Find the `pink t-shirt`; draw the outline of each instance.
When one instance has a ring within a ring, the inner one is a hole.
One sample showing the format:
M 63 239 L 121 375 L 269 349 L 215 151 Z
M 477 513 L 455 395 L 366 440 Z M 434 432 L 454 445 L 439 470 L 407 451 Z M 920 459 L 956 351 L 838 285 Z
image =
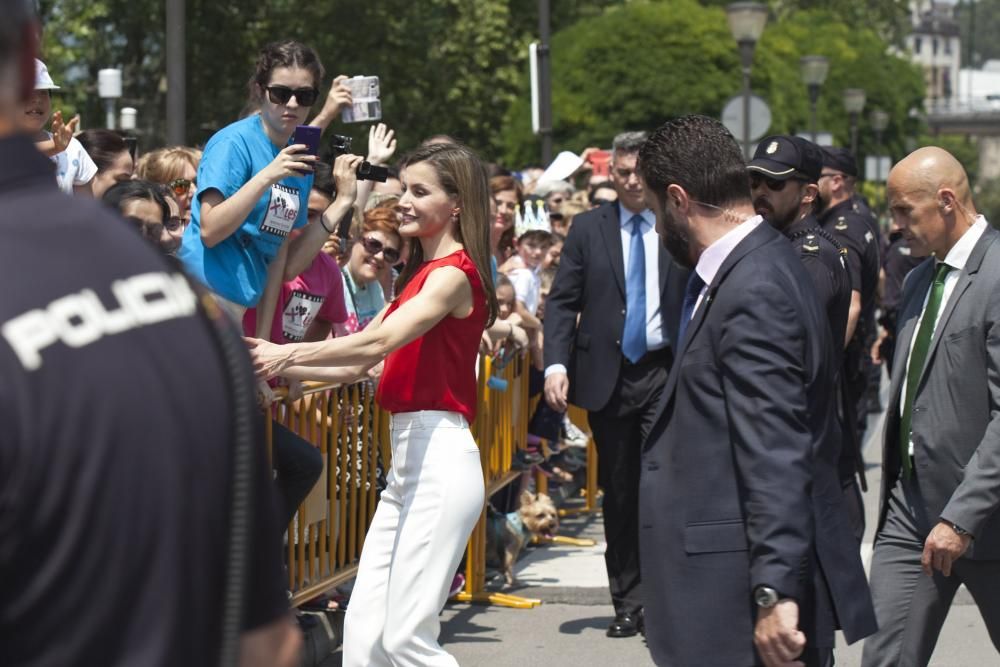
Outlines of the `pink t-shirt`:
M 294 279 L 283 284 L 279 304 L 273 319 L 270 340 L 279 344 L 302 341 L 307 330 L 316 318 L 334 324 L 343 324 L 348 318 L 344 300 L 343 278 L 337 262 L 321 251 L 308 269 Z M 244 332 L 249 336 L 254 336 L 256 329 L 256 308 L 246 310 L 243 322 Z

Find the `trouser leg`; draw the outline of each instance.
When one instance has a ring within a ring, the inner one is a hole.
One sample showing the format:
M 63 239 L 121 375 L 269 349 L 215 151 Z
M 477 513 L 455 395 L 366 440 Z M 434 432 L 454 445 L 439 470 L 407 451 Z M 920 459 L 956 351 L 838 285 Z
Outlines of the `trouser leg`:
M 945 577 L 937 570 L 932 577 L 923 573 L 920 561 L 929 527 L 922 508 L 923 504 L 917 484 L 900 480 L 891 491 L 886 521 L 875 542 L 870 579 L 873 600 L 879 631 L 865 640 L 862 662 L 863 667 L 916 667 L 928 664 L 949 609 L 960 582 L 957 576 Z
M 366 535 L 357 575 L 345 619 L 343 647 L 343 667 L 391 667 L 392 663 L 383 646 L 383 634 L 386 624 L 388 596 L 387 592 L 402 504 L 391 472 L 387 489 L 382 492 L 372 523 Z
M 386 622 L 382 640 L 384 649 L 395 667 L 454 667 L 458 663 L 438 643 L 440 627 L 439 615 L 446 602 L 451 582 L 472 530 L 483 512 L 484 488 L 479 452 L 468 428 L 440 427 L 406 432 L 404 469 L 404 498 L 388 581 Z
M 321 452 L 313 445 L 279 423 L 275 422 L 272 426 L 273 439 L 272 452 L 273 466 L 277 473 L 275 483 L 278 494 L 281 525 L 283 531 L 295 515 L 299 506 L 308 495 L 323 472 L 323 460 Z

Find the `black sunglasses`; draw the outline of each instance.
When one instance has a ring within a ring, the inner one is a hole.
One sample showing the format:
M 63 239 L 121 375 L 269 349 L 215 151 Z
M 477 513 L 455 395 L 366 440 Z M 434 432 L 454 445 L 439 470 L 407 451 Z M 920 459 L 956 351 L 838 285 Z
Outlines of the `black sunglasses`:
M 285 86 L 277 85 L 274 85 L 265 87 L 269 98 L 272 103 L 284 105 L 294 96 L 300 106 L 310 107 L 315 103 L 320 92 L 315 88 L 310 87 L 293 89 Z
M 613 204 L 617 200 L 613 200 L 602 198 L 596 198 L 591 201 L 593 206 L 599 206 L 607 204 Z
M 386 246 L 380 241 L 372 237 L 362 237 L 361 242 L 363 247 L 366 252 L 372 255 L 376 255 L 380 252 L 382 252 L 384 259 L 388 262 L 393 265 L 400 260 L 400 254 L 399 250 Z
M 750 180 L 751 188 L 754 189 L 758 188 L 763 182 L 767 187 L 768 189 L 774 192 L 779 192 L 783 190 L 788 182 L 793 181 L 801 181 L 801 179 L 792 178 L 785 180 L 779 180 L 765 177 L 756 173 L 751 173 Z

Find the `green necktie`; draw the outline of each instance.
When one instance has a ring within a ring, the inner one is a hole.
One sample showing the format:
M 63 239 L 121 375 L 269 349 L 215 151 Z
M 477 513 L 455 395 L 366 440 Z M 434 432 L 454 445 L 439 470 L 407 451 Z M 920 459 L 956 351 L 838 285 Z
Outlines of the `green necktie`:
M 918 385 L 923 371 L 930 346 L 943 296 L 946 274 L 954 268 L 942 262 L 937 265 L 931 288 L 911 352 L 906 379 L 906 391 L 900 428 L 900 440 L 902 467 L 907 479 L 912 473 L 912 465 L 909 452 L 909 445 L 911 437 L 911 424 L 913 405 Z

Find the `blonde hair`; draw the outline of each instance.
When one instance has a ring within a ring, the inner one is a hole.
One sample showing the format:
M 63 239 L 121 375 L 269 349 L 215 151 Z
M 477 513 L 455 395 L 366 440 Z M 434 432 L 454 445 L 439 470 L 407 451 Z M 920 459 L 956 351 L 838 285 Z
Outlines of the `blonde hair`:
M 176 179 L 181 178 L 185 167 L 189 165 L 197 172 L 202 155 L 201 151 L 184 146 L 173 146 L 154 150 L 142 156 L 139 161 L 136 168 L 136 174 L 138 178 L 156 183 L 167 184 Z

